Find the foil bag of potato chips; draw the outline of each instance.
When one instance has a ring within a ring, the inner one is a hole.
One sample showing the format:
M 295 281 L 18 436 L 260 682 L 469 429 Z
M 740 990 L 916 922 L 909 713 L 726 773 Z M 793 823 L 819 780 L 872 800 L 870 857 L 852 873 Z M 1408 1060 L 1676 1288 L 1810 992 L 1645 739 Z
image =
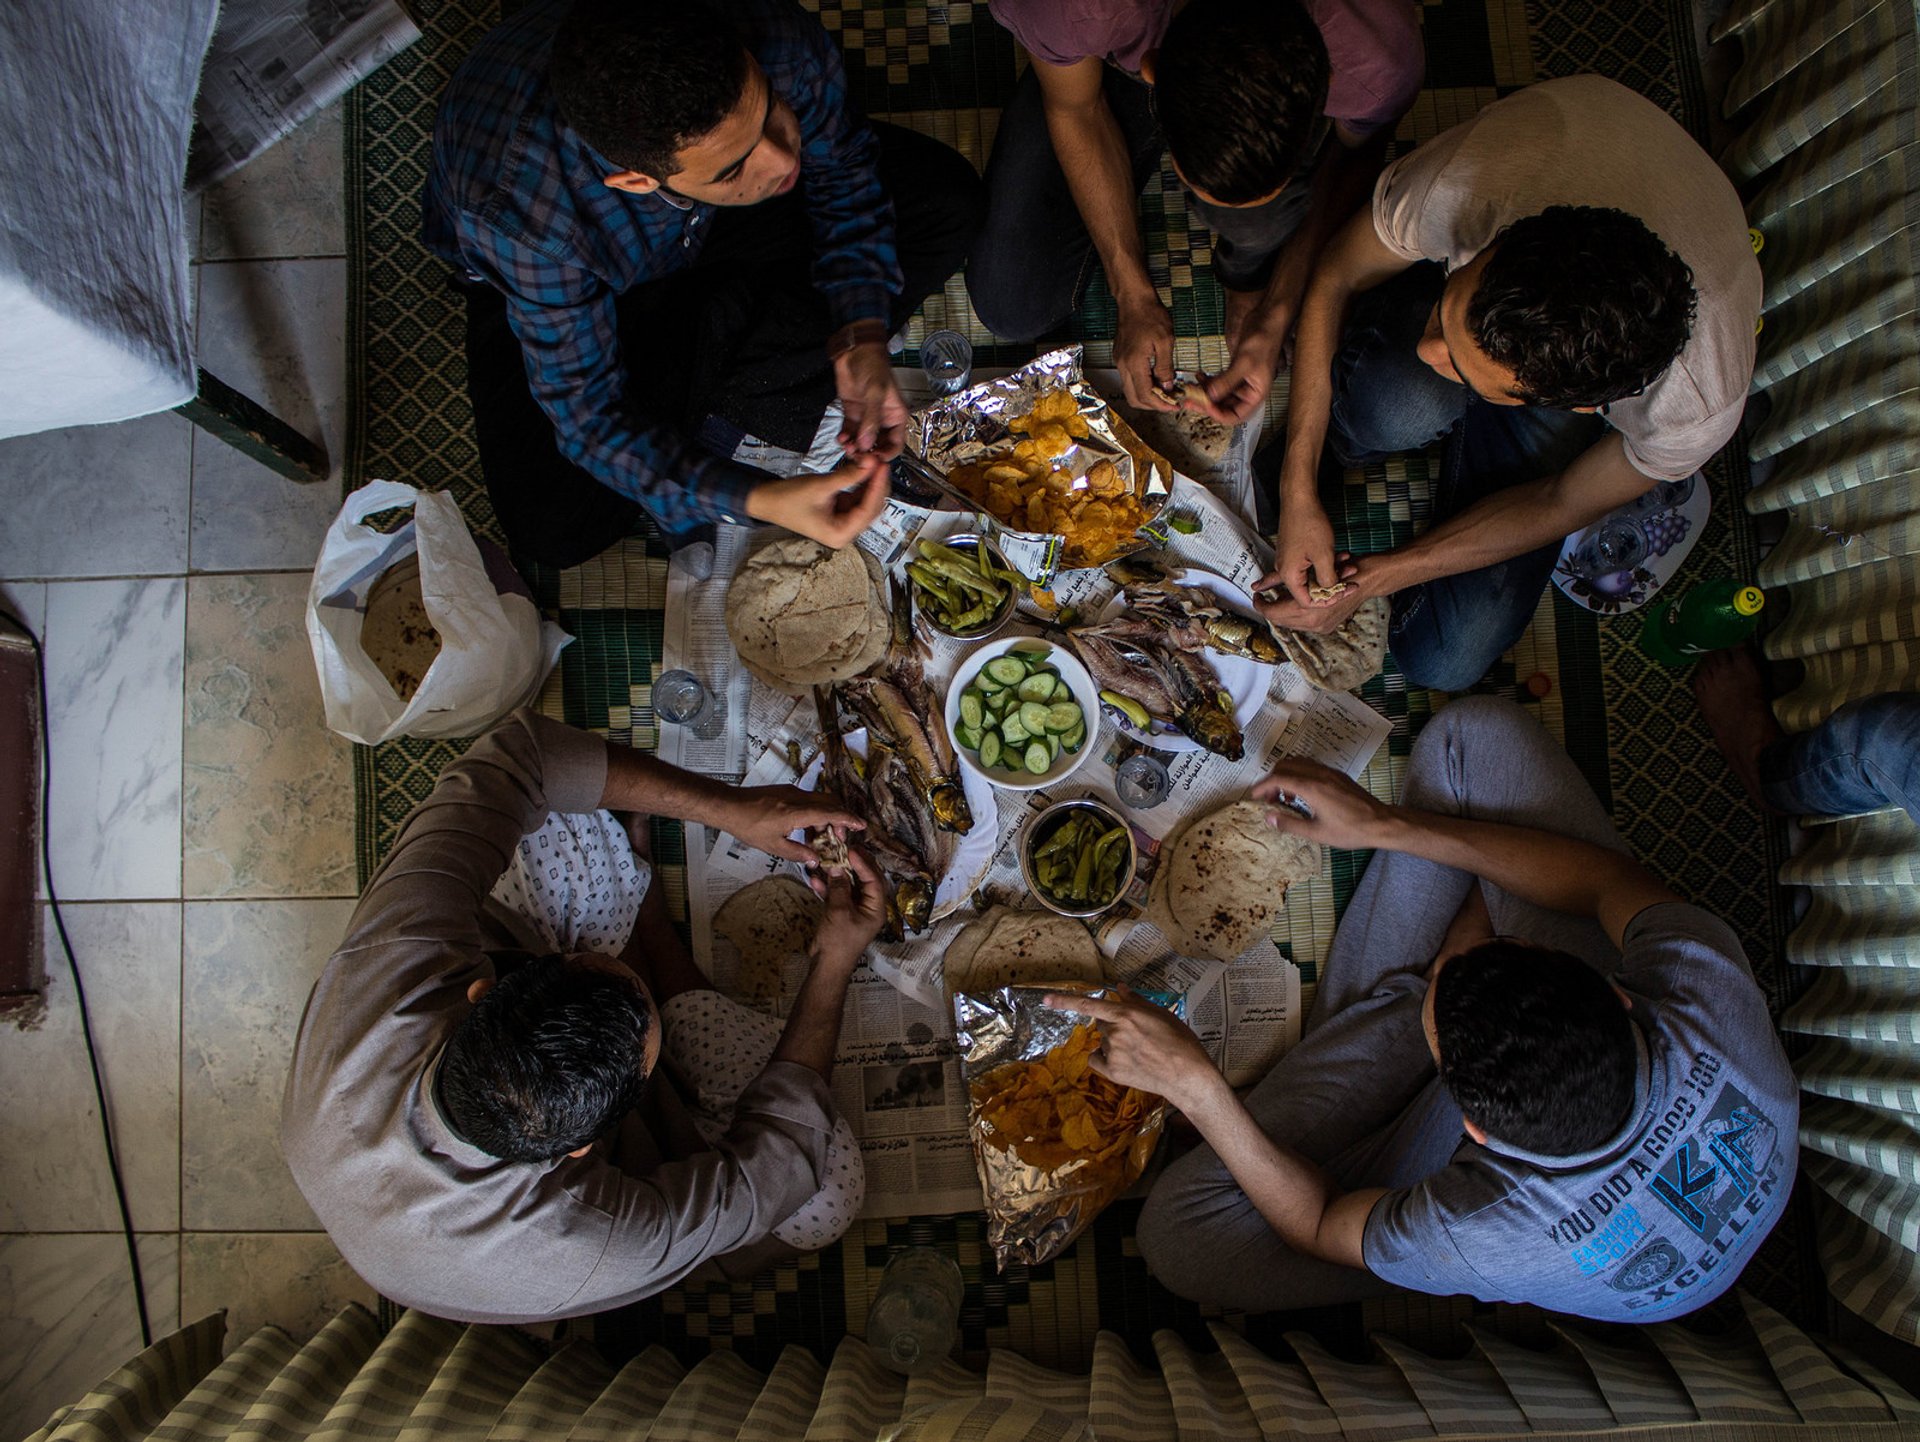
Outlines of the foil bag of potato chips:
M 907 434 L 907 450 L 932 470 L 916 473 L 945 493 L 948 503 L 975 513 L 1010 565 L 1038 585 L 1048 585 L 1057 571 L 1094 567 L 1168 540 L 1161 514 L 1174 481 L 1173 469 L 1082 376 L 1082 348 L 1076 345 L 1046 353 L 1004 377 L 974 385 L 915 414 Z
M 977 994 L 954 994 L 956 1036 L 969 1093 L 969 1128 L 988 1215 L 988 1240 L 1001 1271 L 1012 1259 L 1035 1265 L 1054 1258 L 1143 1173 L 1162 1134 L 1167 1104 L 1159 1096 L 1114 1084 L 1090 1066 L 1100 1038 L 1090 1019 L 1047 1007 L 1042 999 L 1051 992 L 1106 996 L 1106 988 L 1066 983 L 1050 987 L 1010 986 Z

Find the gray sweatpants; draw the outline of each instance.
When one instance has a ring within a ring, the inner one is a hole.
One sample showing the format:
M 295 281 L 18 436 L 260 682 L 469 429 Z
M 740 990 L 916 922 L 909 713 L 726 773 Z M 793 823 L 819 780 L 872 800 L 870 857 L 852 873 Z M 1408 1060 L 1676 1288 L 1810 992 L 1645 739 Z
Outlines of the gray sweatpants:
M 1322 1166 L 1342 1190 L 1406 1187 L 1445 1167 L 1462 1138 L 1461 1113 L 1438 1078 L 1420 1026 L 1426 971 L 1475 879 L 1470 873 L 1383 850 L 1375 854 L 1336 931 L 1302 1039 L 1246 1097 L 1247 1108 L 1266 1134 Z M 1168 1167 L 1154 1186 L 1138 1223 L 1138 1242 L 1153 1274 L 1173 1292 L 1196 1301 L 1255 1311 L 1327 1306 L 1392 1290 L 1368 1272 L 1299 1255 L 1281 1242 L 1210 1147 L 1202 1145 Z M 1456 700 L 1427 725 L 1412 752 L 1403 804 L 1438 812 L 1528 825 L 1624 850 L 1602 806 L 1564 751 L 1517 705 L 1487 696 Z M 1619 957 L 1596 922 L 1545 910 L 1489 885 L 1483 888 L 1495 933 L 1571 952 L 1610 973 Z

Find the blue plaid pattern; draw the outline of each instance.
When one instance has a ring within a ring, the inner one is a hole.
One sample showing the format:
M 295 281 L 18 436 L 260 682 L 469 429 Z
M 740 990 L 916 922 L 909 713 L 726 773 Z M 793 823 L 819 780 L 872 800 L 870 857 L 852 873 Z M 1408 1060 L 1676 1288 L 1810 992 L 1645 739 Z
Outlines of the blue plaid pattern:
M 533 393 L 553 422 L 562 454 L 604 484 L 644 505 L 669 535 L 715 520 L 744 519 L 747 493 L 766 475 L 704 452 L 678 428 L 649 420 L 627 391 L 614 299 L 628 288 L 688 268 L 711 228 L 714 207 L 660 194 L 633 196 L 604 185 L 603 178 L 621 168 L 600 157 L 564 124 L 545 80 L 546 59 L 567 0 L 545 0 L 485 36 L 452 78 L 438 110 L 423 205 L 423 235 L 429 250 L 499 289 L 524 352 Z M 838 323 L 888 316 L 890 297 L 901 286 L 890 206 L 877 176 L 877 143 L 861 116 L 851 113 L 841 54 L 816 19 L 788 0 L 732 0 L 727 13 L 801 127 L 803 182 L 817 248 L 814 277 Z

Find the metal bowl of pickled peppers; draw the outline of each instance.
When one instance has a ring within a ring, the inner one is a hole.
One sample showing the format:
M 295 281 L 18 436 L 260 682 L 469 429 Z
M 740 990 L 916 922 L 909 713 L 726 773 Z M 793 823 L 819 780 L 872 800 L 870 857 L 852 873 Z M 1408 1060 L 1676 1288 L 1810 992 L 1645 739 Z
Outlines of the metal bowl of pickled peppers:
M 1137 853 L 1132 829 L 1113 809 L 1090 797 L 1056 802 L 1027 822 L 1022 835 L 1019 854 L 1024 879 L 1038 901 L 1049 910 L 1069 917 L 1090 918 L 1110 910 L 1126 892 L 1136 871 Z
M 1018 592 L 1027 582 L 1010 567 L 994 542 L 969 533 L 917 543 L 905 566 L 916 610 L 936 632 L 952 638 L 973 641 L 987 639 L 1002 630 L 1014 615 Z

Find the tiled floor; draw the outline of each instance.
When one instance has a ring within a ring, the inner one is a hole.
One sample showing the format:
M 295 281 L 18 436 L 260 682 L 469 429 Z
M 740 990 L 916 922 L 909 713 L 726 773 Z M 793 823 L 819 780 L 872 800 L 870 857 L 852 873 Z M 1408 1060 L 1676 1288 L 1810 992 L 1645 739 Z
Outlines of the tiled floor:
M 350 748 L 325 730 L 302 618 L 308 571 L 339 498 L 339 484 L 293 485 L 170 414 L 119 424 L 0 441 L 0 597 L 43 637 L 47 655 L 53 765 L 53 873 L 87 986 L 156 1334 L 222 1307 L 237 1335 L 270 1321 L 304 1335 L 347 1299 L 372 1296 L 341 1261 L 289 1179 L 276 1143 L 280 1086 L 305 993 L 343 929 L 354 891 Z M 15 1442 L 138 1347 L 136 1314 L 65 960 L 48 926 L 49 1016 L 37 1031 L 0 1034 L 0 1442 Z M 340 451 L 344 440 L 345 276 L 340 124 L 337 110 L 311 123 L 198 205 L 198 346 L 204 366 Z

